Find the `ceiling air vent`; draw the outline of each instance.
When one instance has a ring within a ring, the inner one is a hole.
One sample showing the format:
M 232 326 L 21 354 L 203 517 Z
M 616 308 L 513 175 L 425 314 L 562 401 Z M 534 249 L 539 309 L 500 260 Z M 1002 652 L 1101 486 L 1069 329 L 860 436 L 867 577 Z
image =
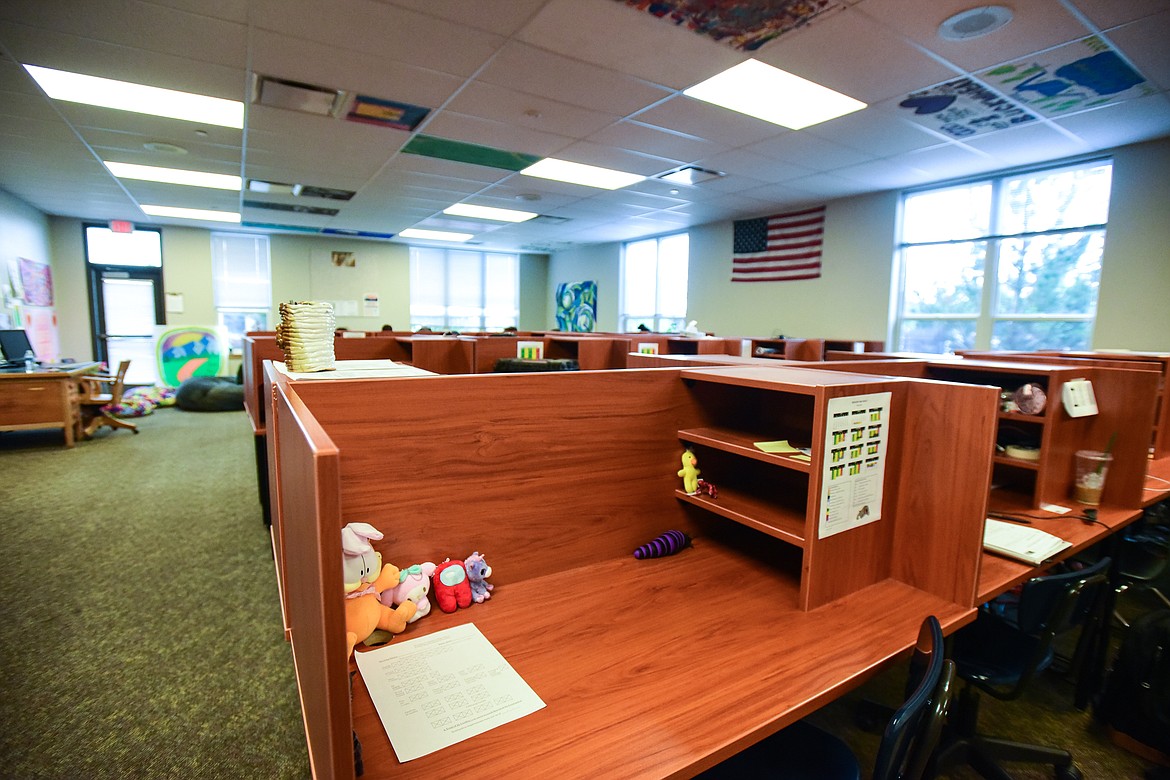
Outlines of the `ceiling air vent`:
M 347 96 L 345 92 L 314 85 L 259 75 L 257 78 L 253 102 L 270 107 L 298 111 L 323 116 L 337 117 Z
M 696 185 L 707 181 L 725 176 L 725 173 L 688 165 L 657 175 L 656 178 L 675 184 L 688 185 Z
M 303 205 L 297 204 L 290 204 L 258 201 L 254 200 L 244 200 L 243 204 L 245 207 L 316 215 L 325 216 L 335 216 L 339 213 L 339 209 Z

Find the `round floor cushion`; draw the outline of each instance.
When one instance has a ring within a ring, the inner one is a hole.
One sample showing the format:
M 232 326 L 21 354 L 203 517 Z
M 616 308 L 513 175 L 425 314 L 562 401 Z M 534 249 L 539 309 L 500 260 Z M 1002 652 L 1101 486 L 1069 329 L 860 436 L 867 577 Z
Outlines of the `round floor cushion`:
M 189 411 L 232 411 L 244 409 L 243 399 L 244 387 L 230 377 L 218 377 L 196 376 L 183 380 L 176 394 L 175 404 L 178 408 Z

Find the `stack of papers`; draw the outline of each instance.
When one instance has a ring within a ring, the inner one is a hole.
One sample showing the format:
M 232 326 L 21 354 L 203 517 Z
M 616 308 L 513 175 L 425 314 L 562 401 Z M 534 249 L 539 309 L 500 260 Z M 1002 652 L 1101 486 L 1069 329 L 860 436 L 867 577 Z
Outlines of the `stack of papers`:
M 1028 526 L 990 518 L 986 520 L 983 545 L 986 550 L 1008 557 L 1033 564 L 1039 564 L 1065 549 L 1071 546 L 1071 542 L 1041 530 Z

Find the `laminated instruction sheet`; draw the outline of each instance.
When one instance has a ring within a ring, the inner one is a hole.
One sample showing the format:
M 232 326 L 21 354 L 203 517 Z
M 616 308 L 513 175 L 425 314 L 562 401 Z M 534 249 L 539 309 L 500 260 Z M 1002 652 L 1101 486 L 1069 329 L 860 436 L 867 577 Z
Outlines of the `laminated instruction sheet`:
M 542 709 L 545 704 L 474 624 L 465 624 L 405 642 L 396 641 L 377 649 L 353 654 L 398 760 L 405 763 Z
M 819 514 L 818 538 L 823 538 L 879 520 L 882 507 L 887 446 L 889 436 L 891 392 L 882 392 L 862 395 L 832 398 L 827 402 L 826 423 Z

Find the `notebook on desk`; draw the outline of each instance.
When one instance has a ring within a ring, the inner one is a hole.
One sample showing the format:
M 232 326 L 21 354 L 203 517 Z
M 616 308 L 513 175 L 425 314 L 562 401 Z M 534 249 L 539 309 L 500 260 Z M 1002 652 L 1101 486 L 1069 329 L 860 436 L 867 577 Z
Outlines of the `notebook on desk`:
M 1040 564 L 1054 555 L 1071 546 L 1070 542 L 1054 535 L 1030 526 L 988 518 L 986 521 L 983 545 L 986 550 L 1008 557 L 1035 565 Z

